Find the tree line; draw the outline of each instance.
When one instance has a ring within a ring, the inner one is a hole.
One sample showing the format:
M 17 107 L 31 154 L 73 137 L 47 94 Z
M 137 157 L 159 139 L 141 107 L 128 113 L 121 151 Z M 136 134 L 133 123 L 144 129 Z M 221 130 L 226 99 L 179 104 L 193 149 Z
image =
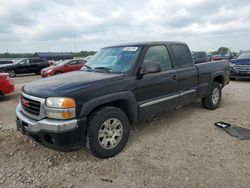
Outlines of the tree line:
M 0 58 L 26 58 L 33 57 L 34 54 L 32 53 L 11 53 L 5 52 L 7 53 L 0 53 Z M 81 51 L 79 52 L 72 52 L 73 56 L 76 57 L 85 57 L 91 55 L 93 55 L 97 52 L 93 51 Z

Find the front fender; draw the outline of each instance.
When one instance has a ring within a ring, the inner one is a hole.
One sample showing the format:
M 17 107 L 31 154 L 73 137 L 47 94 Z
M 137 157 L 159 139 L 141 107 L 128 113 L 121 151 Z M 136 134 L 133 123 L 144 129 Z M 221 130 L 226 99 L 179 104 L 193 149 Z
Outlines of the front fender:
M 105 105 L 105 104 L 121 100 L 125 100 L 128 107 L 129 108 L 127 112 L 132 122 L 134 122 L 138 120 L 138 111 L 136 99 L 133 93 L 124 91 L 125 92 L 122 92 L 114 93 L 103 96 L 96 98 L 93 99 L 84 103 L 83 105 L 80 113 L 81 117 L 83 117 L 88 115 L 96 108 Z

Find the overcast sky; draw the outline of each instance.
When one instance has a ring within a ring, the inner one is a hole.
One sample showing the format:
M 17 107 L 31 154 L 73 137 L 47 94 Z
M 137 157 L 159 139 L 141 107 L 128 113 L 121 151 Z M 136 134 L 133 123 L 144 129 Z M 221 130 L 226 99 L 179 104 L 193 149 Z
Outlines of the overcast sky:
M 225 46 L 237 51 L 241 50 L 250 49 L 250 0 L 176 0 L 172 1 L 162 0 L 95 0 L 88 1 L 84 0 L 7 0 L 0 0 L 0 52 L 25 52 L 48 51 L 69 51 L 96 50 L 107 45 L 127 42 L 161 40 L 173 40 L 186 42 L 190 46 L 191 50 L 204 50 L 209 51 L 218 49 L 221 46 Z

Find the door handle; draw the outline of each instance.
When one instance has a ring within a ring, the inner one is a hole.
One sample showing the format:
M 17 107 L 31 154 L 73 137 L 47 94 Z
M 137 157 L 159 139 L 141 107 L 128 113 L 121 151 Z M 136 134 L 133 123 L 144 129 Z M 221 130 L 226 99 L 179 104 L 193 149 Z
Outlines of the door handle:
M 174 80 L 178 79 L 177 78 L 177 75 L 173 75 L 172 78 Z

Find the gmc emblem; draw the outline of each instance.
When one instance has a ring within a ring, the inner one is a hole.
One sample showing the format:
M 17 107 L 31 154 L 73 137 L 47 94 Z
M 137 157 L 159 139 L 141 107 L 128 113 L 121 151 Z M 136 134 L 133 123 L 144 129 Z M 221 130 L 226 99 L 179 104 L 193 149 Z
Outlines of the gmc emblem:
M 24 106 L 29 107 L 31 107 L 29 105 L 29 101 L 23 98 L 22 97 L 21 101 Z

